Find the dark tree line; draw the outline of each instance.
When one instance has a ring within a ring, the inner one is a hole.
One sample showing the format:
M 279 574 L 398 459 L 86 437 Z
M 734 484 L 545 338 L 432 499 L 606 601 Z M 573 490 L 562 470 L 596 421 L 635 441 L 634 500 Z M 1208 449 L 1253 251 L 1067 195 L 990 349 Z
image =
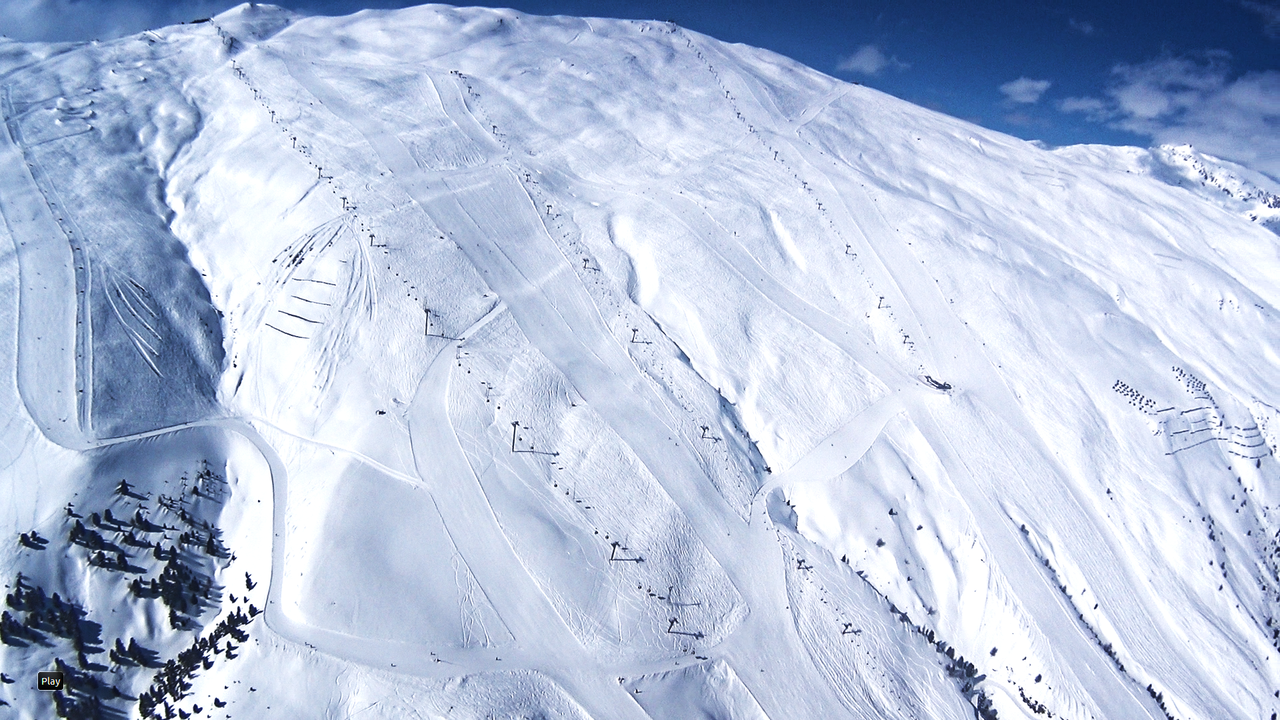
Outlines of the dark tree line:
M 46 695 L 57 718 L 122 720 L 131 716 L 126 702 L 138 701 L 142 717 L 180 717 L 188 713 L 170 708 L 169 700 L 187 693 L 196 668 L 210 668 L 215 655 L 236 658 L 237 644 L 249 639 L 241 628 L 262 611 L 251 605 L 226 617 L 213 633 L 165 664 L 159 653 L 140 644 L 136 638 L 116 638 L 113 643 L 102 639 L 103 626 L 88 619 L 90 610 L 55 592 L 51 594 L 19 572 L 0 612 L 0 642 L 16 648 L 47 649 L 64 657 L 53 657 L 54 667 L 64 674 L 64 688 Z M 131 514 L 116 515 L 111 508 L 82 514 L 69 502 L 65 509 L 66 550 L 75 545 L 84 548 L 88 567 L 136 576 L 127 581 L 132 597 L 158 600 L 168 607 L 170 625 L 177 631 L 199 630 L 201 616 L 222 603 L 222 593 L 212 577 L 217 567 L 235 558 L 223 544 L 218 526 L 197 516 L 205 514 L 193 504 L 212 501 L 216 506 L 225 498 L 227 489 L 224 479 L 203 462 L 192 481 L 182 476 L 182 490 L 173 496 L 145 494 L 122 478 L 113 495 L 138 501 Z M 108 670 L 125 672 L 125 679 L 139 669 L 160 670 L 144 698 L 131 697 L 114 684 Z M 27 550 L 45 550 L 50 541 L 34 530 L 20 534 L 17 542 Z M 14 680 L 0 673 L 0 682 L 10 684 Z M 74 658 L 67 656 L 66 649 L 74 649 Z M 154 515 L 147 505 L 156 502 Z
M 22 573 L 18 573 L 13 585 L 14 590 L 6 595 L 6 604 L 9 609 L 0 614 L 0 639 L 7 645 L 25 647 L 31 643 L 47 646 L 52 646 L 46 635 L 60 637 L 71 641 L 78 655 L 81 667 L 95 667 L 86 656 L 103 652 L 100 646 L 101 625 L 86 619 L 88 613 L 79 605 L 61 598 L 57 592 L 47 595 L 42 587 L 31 585 Z M 14 613 L 26 615 L 20 623 Z
M 167 720 L 176 717 L 179 711 L 172 704 L 187 697 L 192 687 L 191 681 L 199 671 L 211 669 L 217 656 L 222 655 L 227 659 L 238 658 L 236 643 L 244 644 L 250 638 L 243 628 L 261 612 L 251 604 L 247 613 L 239 608 L 222 619 L 208 635 L 199 639 L 180 653 L 176 659 L 170 659 L 155 675 L 150 688 L 139 695 L 138 702 L 139 715 L 150 720 Z

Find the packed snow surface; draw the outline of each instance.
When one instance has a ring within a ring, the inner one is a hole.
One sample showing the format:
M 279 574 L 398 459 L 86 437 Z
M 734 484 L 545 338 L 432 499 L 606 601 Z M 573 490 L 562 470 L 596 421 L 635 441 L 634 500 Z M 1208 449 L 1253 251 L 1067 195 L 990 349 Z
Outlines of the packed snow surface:
M 511 11 L 434 6 L 320 19 L 248 4 L 211 19 L 99 44 L 0 44 L 1 363 L 0 479 L 6 592 L 0 711 L 20 717 L 314 717 L 808 718 L 1272 719 L 1280 708 L 1280 331 L 1279 191 L 1272 179 L 1186 148 L 1039 147 L 842 82 L 760 49 L 726 44 L 668 23 L 527 16 Z M 58 694 L 36 690 L 35 671 L 59 668 L 69 682 Z

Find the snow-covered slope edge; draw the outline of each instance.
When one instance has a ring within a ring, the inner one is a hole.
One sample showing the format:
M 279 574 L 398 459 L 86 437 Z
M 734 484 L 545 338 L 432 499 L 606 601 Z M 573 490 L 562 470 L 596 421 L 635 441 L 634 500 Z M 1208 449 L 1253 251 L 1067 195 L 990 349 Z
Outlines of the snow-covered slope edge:
M 1263 174 L 1225 160 L 1199 152 L 1189 145 L 1163 145 L 1150 150 L 1102 146 L 1076 146 L 1060 148 L 1059 153 L 1082 160 L 1094 154 L 1097 161 L 1112 168 L 1151 175 L 1171 185 L 1185 188 L 1216 205 L 1246 218 L 1280 234 L 1280 184 Z
M 837 81 L 760 50 L 728 45 L 668 24 L 553 18 L 439 6 L 304 20 L 265 6 L 244 6 L 208 21 L 97 45 L 3 45 L 7 156 L 0 208 L 16 252 L 5 263 L 9 304 L 6 402 L 19 411 L 4 433 L 14 533 L 38 529 L 4 557 L 9 573 L 73 601 L 100 627 L 92 643 L 44 629 L 45 645 L 7 626 L 5 701 L 34 716 L 49 706 L 26 677 L 59 655 L 84 676 L 59 707 L 89 707 L 100 677 L 143 704 L 103 695 L 97 703 L 131 712 L 224 707 L 239 713 L 642 717 L 961 717 L 1262 718 L 1277 710 L 1275 511 L 1277 238 L 1236 208 L 1173 186 L 1140 151 L 1072 148 L 1052 152 Z M 131 638 L 167 657 L 191 643 L 181 685 L 112 642 Z M 165 621 L 179 599 L 129 587 L 195 572 L 198 602 Z M 90 530 L 123 554 L 97 561 Z M 195 423 L 187 432 L 147 441 L 140 434 Z

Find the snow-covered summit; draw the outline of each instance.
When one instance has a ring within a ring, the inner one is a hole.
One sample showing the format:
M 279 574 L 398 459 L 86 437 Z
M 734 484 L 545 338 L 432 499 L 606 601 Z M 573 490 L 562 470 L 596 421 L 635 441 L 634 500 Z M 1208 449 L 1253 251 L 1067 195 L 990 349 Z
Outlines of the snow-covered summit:
M 307 19 L 270 6 L 244 5 L 214 18 L 109 42 L 69 45 L 0 44 L 0 210 L 11 249 L 0 261 L 7 422 L 0 431 L 7 594 L 0 698 L 24 716 L 223 716 L 719 718 L 1258 718 L 1280 711 L 1280 576 L 1277 513 L 1279 238 L 1264 228 L 1277 189 L 1243 169 L 1183 149 L 1041 148 L 821 74 L 763 50 L 727 44 L 667 23 L 571 18 L 435 6 Z M 65 671 L 71 690 L 52 697 L 33 688 L 36 670 Z
M 1153 150 L 1152 155 L 1173 171 L 1174 182 L 1180 186 L 1195 188 L 1197 182 L 1204 193 L 1245 215 L 1252 221 L 1259 222 L 1280 235 L 1280 184 L 1266 176 L 1234 163 L 1199 152 L 1189 145 L 1178 146 L 1164 145 Z
M 1057 149 L 1059 154 L 1080 159 L 1091 158 L 1096 162 L 1124 171 L 1150 175 L 1173 186 L 1186 189 L 1220 208 L 1239 215 L 1280 235 L 1280 184 L 1266 175 L 1232 162 L 1199 152 L 1190 145 L 1162 145 L 1149 150 L 1129 147 L 1093 146 L 1073 146 Z

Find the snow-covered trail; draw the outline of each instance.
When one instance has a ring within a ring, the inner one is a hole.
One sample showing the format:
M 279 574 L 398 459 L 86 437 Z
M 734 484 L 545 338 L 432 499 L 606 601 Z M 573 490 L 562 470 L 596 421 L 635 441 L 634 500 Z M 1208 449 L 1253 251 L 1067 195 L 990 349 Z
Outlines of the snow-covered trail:
M 492 184 L 453 188 L 453 192 L 423 203 L 428 213 L 468 254 L 492 289 L 505 299 L 524 334 L 570 381 L 587 402 L 619 434 L 674 501 L 747 602 L 751 612 L 743 626 L 726 644 L 731 648 L 742 642 L 766 645 L 740 653 L 738 663 L 767 659 L 774 668 L 759 668 L 769 677 L 813 670 L 784 609 L 787 604 L 780 553 L 768 523 L 743 524 L 706 478 L 691 450 L 679 440 L 658 399 L 598 315 L 567 260 L 559 252 L 540 224 L 535 224 L 536 211 L 515 176 L 507 172 Z M 828 717 L 839 705 L 812 690 L 828 688 L 817 676 L 796 683 L 811 690 L 803 696 L 778 683 L 744 681 L 768 712 L 789 708 L 794 717 Z M 788 628 L 786 633 L 770 633 L 766 628 Z M 490 238 L 507 239 L 501 248 Z
M 270 423 L 253 418 L 228 417 L 208 418 L 111 438 L 87 437 L 86 404 L 77 400 L 77 388 L 91 386 L 86 374 L 91 365 L 88 339 L 76 337 L 90 324 L 77 321 L 88 313 L 78 305 L 88 292 L 76 275 L 89 276 L 83 265 L 77 267 L 69 237 L 60 226 L 7 122 L 0 145 L 0 209 L 13 240 L 20 266 L 18 378 L 24 404 L 46 436 L 64 449 L 86 452 L 203 427 L 216 427 L 241 436 L 253 444 L 269 468 L 273 502 L 272 519 L 271 575 L 265 611 L 268 627 L 286 641 L 371 667 L 443 680 L 466 673 L 537 670 L 556 680 L 595 717 L 645 717 L 616 679 L 578 661 L 586 655 L 513 554 L 487 545 L 481 538 L 506 543 L 491 513 L 487 514 L 493 532 L 477 535 L 471 531 L 486 515 L 488 505 L 448 425 L 447 414 L 418 402 L 414 407 L 415 427 L 433 427 L 451 442 L 455 453 L 442 455 L 455 462 L 440 467 L 440 455 L 419 466 L 453 479 L 470 477 L 475 497 L 460 498 L 468 486 L 458 482 L 433 482 L 437 500 L 453 510 L 451 536 L 486 586 L 504 589 L 495 595 L 502 617 L 526 639 L 527 647 L 514 649 L 462 648 L 431 654 L 423 646 L 354 637 L 308 625 L 291 615 L 283 599 L 289 484 L 287 468 L 271 444 L 253 426 L 258 423 L 284 433 Z M 443 350 L 423 381 L 432 399 L 445 399 L 452 354 Z M 410 478 L 358 453 L 331 446 L 401 481 L 421 487 L 422 479 Z M 608 668 L 618 674 L 640 674 L 673 670 L 673 663 L 654 663 Z M 501 304 L 460 336 L 467 337 L 506 307 Z M 512 586 L 516 577 L 527 578 L 521 593 Z
M 867 332 L 838 318 L 829 311 L 800 296 L 772 274 L 734 237 L 731 231 L 720 225 L 690 198 L 657 185 L 653 185 L 636 191 L 636 196 L 645 199 L 654 211 L 667 213 L 701 242 L 706 249 L 724 262 L 724 267 L 735 273 L 764 298 L 797 322 L 838 347 L 873 376 L 898 392 L 920 392 L 921 383 L 893 365 L 876 346 Z M 595 185 L 581 178 L 573 179 L 586 185 Z M 596 185 L 599 190 L 607 190 L 606 186 Z
M 972 511 L 1003 573 L 1011 577 L 1024 603 L 1095 700 L 1111 717 L 1161 717 L 1158 709 L 1134 679 L 1124 676 L 1102 651 L 1027 546 L 999 504 L 1000 487 L 977 479 L 974 470 L 990 464 L 978 455 L 1004 454 L 1010 468 L 1025 471 L 1013 477 L 1045 476 L 1046 482 L 1036 483 L 1041 499 L 1081 538 L 1091 538 L 1089 553 L 1099 557 L 1097 566 L 1128 569 L 1127 557 L 1111 550 L 1120 544 L 1101 517 L 1073 492 L 1072 480 L 1036 431 L 1015 396 L 969 330 L 949 308 L 936 283 L 885 220 L 869 196 L 846 186 L 846 192 L 833 192 L 833 213 L 861 231 L 864 250 L 877 258 L 903 295 L 899 316 L 909 312 L 921 330 L 920 346 L 930 369 L 962 390 L 960 401 L 930 408 L 917 397 L 907 397 L 910 415 L 934 448 L 947 447 L 951 457 L 943 462 Z M 1183 644 L 1165 635 L 1162 625 L 1144 612 L 1149 603 L 1123 603 L 1124 594 L 1146 587 L 1135 574 L 1090 579 L 1097 591 L 1112 602 L 1110 612 L 1133 615 L 1121 626 L 1152 628 L 1158 640 L 1146 639 L 1146 657 L 1165 666 L 1147 667 L 1167 682 L 1174 677 L 1196 685 L 1191 691 L 1203 699 L 1217 694 L 1201 682 L 1182 657 Z M 797 153 L 816 173 L 821 173 L 811 151 Z M 1217 705 L 1227 714 L 1232 703 L 1220 697 Z M 1056 637 L 1050 628 L 1069 628 L 1064 637 Z
M 440 513 L 452 540 L 482 587 L 501 587 L 503 592 L 485 594 L 518 642 L 517 648 L 457 648 L 433 653 L 420 645 L 351 636 L 305 624 L 291 617 L 280 600 L 285 562 L 288 472 L 268 442 L 253 429 L 233 420 L 224 422 L 256 444 L 271 467 L 274 499 L 272 576 L 267 619 L 273 630 L 284 638 L 338 658 L 389 671 L 439 679 L 455 677 L 462 673 L 534 670 L 552 678 L 595 717 L 609 717 L 608 709 L 638 709 L 611 675 L 581 661 L 586 654 L 511 550 L 451 427 L 445 402 L 453 364 L 453 351 L 507 308 L 501 303 L 461 333 L 459 339 L 443 345 L 423 377 L 407 412 L 418 478 L 407 478 L 383 468 L 392 476 L 431 491 L 433 503 L 450 511 Z M 638 674 L 671 670 L 671 662 L 607 667 L 610 674 Z M 643 714 L 614 715 L 642 720 Z
M 81 400 L 91 383 L 84 374 L 91 364 L 83 360 L 88 324 L 81 321 L 88 315 L 84 303 L 88 293 L 78 279 L 89 277 L 83 266 L 78 270 L 69 240 L 36 182 L 11 122 L 13 111 L 6 85 L 2 95 L 0 146 L 0 212 L 8 228 L 18 260 L 20 276 L 17 383 L 22 400 L 38 427 L 51 441 L 68 448 L 83 445 L 87 408 Z
M 501 165 L 439 177 L 421 170 L 397 138 L 366 113 L 351 106 L 321 80 L 302 57 L 284 57 L 292 77 L 329 109 L 360 131 L 403 187 L 441 230 L 463 250 L 492 290 L 502 297 L 525 336 L 558 369 L 630 447 L 674 501 L 747 602 L 750 615 L 725 649 L 741 668 L 740 677 L 771 717 L 823 718 L 839 716 L 845 712 L 804 651 L 788 611 L 781 552 L 768 522 L 744 523 L 705 477 L 692 450 L 677 439 L 672 416 L 604 323 L 585 288 L 540 221 L 538 211 L 512 169 Z M 476 143 L 476 152 L 492 161 L 500 150 L 468 116 L 451 116 L 456 126 Z M 775 683 L 757 678 L 792 677 L 793 683 Z M 484 564 L 463 552 L 472 567 Z M 750 665 L 763 663 L 772 666 L 748 671 Z
M 991 494 L 992 489 L 975 480 L 971 468 L 983 467 L 974 454 L 995 450 L 1003 431 L 1014 430 L 1024 449 L 1032 451 L 1033 463 L 1058 476 L 1053 486 L 1070 489 L 1070 483 L 1025 416 L 1015 398 L 963 323 L 950 311 L 935 282 L 896 235 L 866 192 L 831 177 L 821 168 L 832 161 L 796 138 L 794 128 L 775 129 L 771 142 L 784 146 L 786 159 L 796 163 L 798 172 L 817 188 L 837 226 L 857 235 L 846 239 L 866 259 L 881 288 L 898 308 L 897 317 L 908 334 L 918 333 L 917 351 L 927 367 L 1008 424 L 1003 428 L 989 427 L 983 412 L 971 412 L 965 403 L 949 403 L 946 414 L 959 413 L 963 418 L 950 418 L 945 427 L 973 427 L 990 442 L 970 442 L 949 436 L 923 397 L 912 392 L 903 396 L 909 415 L 942 458 L 960 492 L 969 504 L 1000 569 L 1020 589 L 1018 597 L 1049 638 L 1056 651 L 1109 718 L 1161 717 L 1159 711 L 1132 679 L 1122 675 L 1092 639 L 1084 626 L 1021 540 Z M 761 128 L 779 124 L 746 81 L 729 71 L 718 75 Z M 1104 524 L 1067 490 L 1054 506 L 1085 534 L 1109 538 Z M 722 69 L 733 65 L 714 48 L 705 46 L 702 51 L 721 60 Z M 1178 659 L 1172 659 L 1179 677 L 1196 678 Z M 1162 628 L 1148 618 L 1137 627 Z M 1109 567 L 1125 567 L 1121 559 L 1113 557 Z M 1140 585 L 1132 581 L 1116 583 L 1127 588 Z M 1110 544 L 1103 542 L 1098 552 L 1107 552 Z M 1165 648 L 1177 646 L 1166 640 Z
M 510 656 L 507 662 L 495 661 L 496 669 L 514 665 L 539 670 L 556 681 L 595 717 L 606 717 L 610 708 L 615 712 L 633 710 L 626 717 L 644 718 L 643 714 L 614 679 L 606 677 L 586 659 L 588 655 L 517 557 L 485 495 L 476 469 L 471 467 L 453 430 L 448 413 L 448 387 L 454 362 L 450 348 L 464 346 L 464 342 L 451 343 L 437 354 L 418 388 L 406 414 L 417 472 L 426 482 L 439 507 L 450 537 L 488 599 L 516 640 L 515 650 L 478 651 Z M 476 669 L 472 662 L 460 662 L 467 671 Z M 493 311 L 476 324 L 481 324 L 497 313 Z M 462 335 L 466 337 L 476 330 L 474 326 Z
M 282 596 L 286 563 L 289 472 L 271 443 L 253 426 L 264 421 L 255 418 L 225 417 L 195 421 L 115 438 L 87 441 L 65 447 L 83 452 L 111 447 L 199 428 L 218 428 L 249 440 L 268 466 L 272 497 L 271 573 L 264 616 L 270 629 L 285 641 L 339 658 L 387 671 L 443 680 L 470 673 L 533 670 L 549 676 L 587 708 L 593 717 L 631 717 L 643 720 L 644 714 L 618 715 L 616 708 L 632 708 L 641 713 L 613 676 L 646 674 L 676 669 L 677 663 L 635 663 L 606 668 L 584 665 L 579 659 L 585 654 L 534 585 L 509 549 L 506 558 L 488 548 L 478 553 L 459 542 L 459 550 L 468 549 L 487 561 L 475 574 L 504 589 L 497 599 L 507 602 L 499 606 L 505 620 L 524 615 L 531 629 L 522 637 L 539 637 L 529 648 L 457 648 L 435 653 L 419 645 L 356 637 L 308 625 L 291 615 Z M 455 513 L 451 535 L 455 539 L 471 539 L 469 522 L 484 516 L 487 503 L 479 493 L 479 504 L 458 502 L 462 492 L 444 493 L 449 506 Z M 432 476 L 448 476 L 448 481 L 431 485 L 435 493 L 460 484 L 449 472 L 458 468 L 433 452 L 428 460 L 435 465 Z M 437 383 L 448 383 L 451 354 L 443 350 L 425 380 L 437 392 Z M 471 472 L 454 439 L 455 461 L 467 475 Z M 557 625 L 566 644 L 560 652 L 548 638 L 556 635 Z M 520 576 L 526 577 L 528 592 L 520 593 L 511 585 Z M 439 420 L 427 403 L 415 405 L 422 415 Z M 452 437 L 443 414 L 446 431 L 432 441 Z M 505 542 L 500 531 L 482 536 Z M 434 452 L 448 445 L 431 445 Z M 480 489 L 472 476 L 474 490 Z M 478 513 L 465 512 L 481 508 Z
M 576 667 L 575 660 L 585 655 L 553 610 L 539 592 L 509 550 L 502 563 L 495 552 L 466 547 L 466 540 L 477 538 L 469 530 L 473 515 L 457 513 L 452 534 L 470 557 L 485 557 L 479 569 L 491 587 L 503 587 L 499 600 L 516 599 L 501 606 L 504 620 L 524 618 L 525 637 L 539 636 L 530 649 L 465 648 L 430 654 L 422 646 L 354 637 L 304 624 L 291 616 L 283 601 L 289 484 L 288 469 L 273 447 L 253 426 L 259 424 L 284 432 L 257 418 L 227 417 L 208 418 L 106 439 L 84 437 L 74 419 L 74 407 L 66 408 L 65 424 L 46 425 L 52 402 L 44 396 L 23 401 L 47 438 L 70 451 L 88 452 L 199 428 L 216 428 L 245 437 L 256 449 L 268 466 L 272 495 L 271 575 L 265 610 L 266 623 L 274 633 L 289 642 L 370 667 L 438 679 L 455 678 L 461 673 L 537 670 L 556 680 L 595 717 L 646 717 L 613 677 L 602 676 L 598 668 Z M 0 198 L 0 208 L 11 231 L 20 262 L 26 261 L 29 280 L 19 291 L 19 324 L 26 323 L 30 337 L 20 331 L 17 362 L 41 381 L 35 388 L 58 389 L 57 360 L 73 360 L 73 354 L 57 344 L 57 330 L 73 336 L 76 295 L 68 248 L 33 180 L 17 178 Z M 437 385 L 448 382 L 451 353 L 442 350 L 423 383 L 433 385 L 428 397 L 443 398 L 448 395 Z M 0 147 L 0 171 L 6 177 L 27 169 L 8 133 Z M 674 669 L 670 662 L 608 668 L 619 674 L 643 674 Z M 420 487 L 423 480 L 407 477 L 362 455 L 355 456 L 399 480 Z M 78 378 L 73 362 L 65 362 L 61 378 L 68 387 Z M 501 304 L 461 335 L 467 337 L 505 308 Z M 60 311 L 67 321 L 55 326 L 32 323 L 32 317 L 57 317 Z M 463 475 L 471 475 L 460 448 L 449 432 Z M 530 592 L 515 593 L 511 581 L 523 574 Z M 456 512 L 465 504 L 446 491 L 446 503 Z M 547 641 L 558 626 L 565 647 Z M 455 488 L 460 482 L 435 483 L 436 490 Z M 499 531 L 479 537 L 504 539 Z M 444 421 L 447 430 L 447 413 L 432 419 Z M 488 508 L 481 494 L 478 507 Z M 349 449 L 329 448 L 351 455 Z M 618 708 L 635 710 L 619 715 Z M 432 454 L 431 463 L 442 458 Z
M 389 477 L 414 487 L 421 488 L 425 486 L 420 478 L 411 476 L 386 465 L 375 458 L 359 451 L 327 443 L 295 433 L 259 417 L 255 417 L 251 421 L 254 425 L 267 428 L 276 433 L 291 438 L 314 448 L 327 450 L 337 455 L 345 456 L 368 466 Z
M 896 392 L 883 398 L 865 409 L 844 426 L 823 440 L 789 468 L 774 474 L 759 492 L 759 496 L 765 496 L 775 488 L 808 482 L 821 482 L 840 475 L 857 463 L 880 436 L 886 425 L 893 417 L 906 410 L 906 406 Z

